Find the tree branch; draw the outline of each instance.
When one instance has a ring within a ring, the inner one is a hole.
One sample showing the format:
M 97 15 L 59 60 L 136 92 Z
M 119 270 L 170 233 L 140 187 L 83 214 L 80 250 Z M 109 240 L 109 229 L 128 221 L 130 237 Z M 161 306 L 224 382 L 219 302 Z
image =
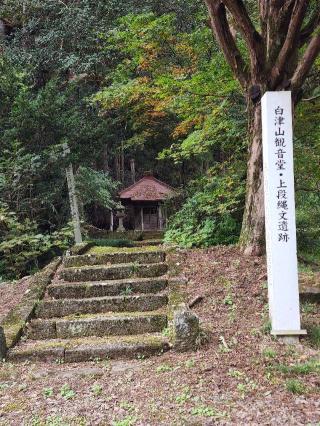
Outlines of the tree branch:
M 241 33 L 247 44 L 248 49 L 250 56 L 252 78 L 254 83 L 258 82 L 264 67 L 265 58 L 264 47 L 263 39 L 256 29 L 251 20 L 248 13 L 246 8 L 242 0 L 223 0 L 224 4 L 232 15 Z
M 287 64 L 289 59 L 298 48 L 298 42 L 300 31 L 307 8 L 307 3 L 305 0 L 301 0 L 294 5 L 287 33 L 286 38 L 280 51 L 276 62 L 271 71 L 271 83 L 272 87 L 275 87 Z
M 320 23 L 320 4 L 318 4 L 315 9 L 308 22 L 302 29 L 300 35 L 299 43 L 300 47 L 301 47 L 310 40 L 310 38 L 315 29 Z
M 267 31 L 269 15 L 270 11 L 270 6 L 269 1 L 261 0 L 259 0 L 259 9 L 260 21 L 262 37 L 265 37 Z
M 297 68 L 291 80 L 291 87 L 292 91 L 297 92 L 302 86 L 304 82 L 320 51 L 320 27 L 318 27 L 316 31 L 317 32 L 311 40 L 302 58 L 299 63 Z
M 315 95 L 317 96 L 314 96 L 310 98 L 303 98 L 302 101 L 306 102 L 310 102 L 315 100 L 319 98 L 320 98 L 320 95 Z
M 300 3 L 301 3 L 306 0 L 285 0 L 284 4 L 281 6 L 281 1 L 277 0 L 275 0 L 275 4 L 276 2 L 280 7 L 284 14 L 287 14 L 290 10 L 291 9 L 295 6 L 296 6 L 297 2 Z
M 205 0 L 209 14 L 211 27 L 227 61 L 231 67 L 236 77 L 245 90 L 249 82 L 249 75 L 246 69 L 246 65 L 237 46 L 233 36 L 232 36 L 226 14 L 226 10 L 224 4 L 219 0 Z

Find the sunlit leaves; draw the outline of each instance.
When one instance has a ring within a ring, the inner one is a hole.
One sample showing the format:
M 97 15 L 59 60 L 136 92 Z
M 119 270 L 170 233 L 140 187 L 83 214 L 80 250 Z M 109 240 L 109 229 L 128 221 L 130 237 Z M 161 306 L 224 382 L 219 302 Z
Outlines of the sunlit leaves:
M 214 168 L 208 171 L 207 175 L 193 183 L 193 187 L 190 188 L 190 195 L 178 213 L 169 221 L 169 229 L 166 234 L 166 240 L 187 247 L 234 243 L 237 241 L 240 230 L 241 216 L 243 209 L 243 204 L 245 187 L 241 167 L 235 172 L 231 171 L 225 174 L 221 168 Z
M 96 204 L 108 209 L 114 209 L 120 204 L 115 201 L 115 197 L 117 190 L 119 187 L 119 183 L 114 181 L 110 176 L 100 171 L 97 171 L 87 167 L 82 166 L 77 170 L 76 179 L 77 194 L 83 205 L 96 203 Z

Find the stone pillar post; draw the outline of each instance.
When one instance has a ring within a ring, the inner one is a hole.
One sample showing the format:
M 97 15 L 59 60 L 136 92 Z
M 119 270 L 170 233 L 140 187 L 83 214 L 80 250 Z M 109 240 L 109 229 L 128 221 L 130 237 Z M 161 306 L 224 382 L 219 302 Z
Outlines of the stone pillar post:
M 76 192 L 73 168 L 71 162 L 66 169 L 66 173 L 68 189 L 70 203 L 71 213 L 73 224 L 74 229 L 75 243 L 78 244 L 82 243 L 82 238 L 80 224 L 80 218 Z M 63 146 L 64 151 L 64 155 L 70 154 L 70 149 L 66 143 Z
M 176 351 L 180 352 L 184 352 L 190 350 L 195 350 L 196 348 L 200 330 L 199 325 L 199 318 L 189 309 L 183 303 L 175 313 L 174 311 L 174 322 L 175 342 L 174 347 Z

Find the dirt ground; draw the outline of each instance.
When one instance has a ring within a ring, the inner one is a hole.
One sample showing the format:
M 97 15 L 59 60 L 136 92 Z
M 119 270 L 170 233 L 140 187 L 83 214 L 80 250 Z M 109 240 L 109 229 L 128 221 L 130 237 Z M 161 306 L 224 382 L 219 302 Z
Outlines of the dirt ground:
M 169 352 L 157 357 L 127 361 L 99 361 L 75 365 L 61 364 L 35 364 L 13 365 L 4 362 L 0 368 L 0 425 L 93 425 L 134 426 L 183 425 L 192 426 L 224 424 L 245 425 L 317 425 L 320 421 L 320 390 L 319 335 L 320 311 L 319 306 L 307 302 L 302 305 L 303 326 L 312 332 L 296 346 L 288 346 L 270 337 L 266 293 L 266 272 L 263 258 L 244 258 L 235 247 L 218 247 L 206 250 L 181 251 L 175 258 L 177 266 L 189 281 L 188 292 L 190 301 L 198 295 L 203 296 L 203 300 L 193 308 L 201 319 L 203 330 L 198 352 L 180 354 Z

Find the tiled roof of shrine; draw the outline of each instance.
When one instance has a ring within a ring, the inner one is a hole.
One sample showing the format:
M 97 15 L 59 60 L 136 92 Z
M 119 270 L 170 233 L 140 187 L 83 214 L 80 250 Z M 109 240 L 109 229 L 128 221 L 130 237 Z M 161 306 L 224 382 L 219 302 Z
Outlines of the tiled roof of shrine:
M 126 200 L 139 201 L 162 201 L 175 195 L 175 191 L 172 187 L 150 175 L 145 176 L 137 182 L 125 189 L 120 192 L 120 199 Z

